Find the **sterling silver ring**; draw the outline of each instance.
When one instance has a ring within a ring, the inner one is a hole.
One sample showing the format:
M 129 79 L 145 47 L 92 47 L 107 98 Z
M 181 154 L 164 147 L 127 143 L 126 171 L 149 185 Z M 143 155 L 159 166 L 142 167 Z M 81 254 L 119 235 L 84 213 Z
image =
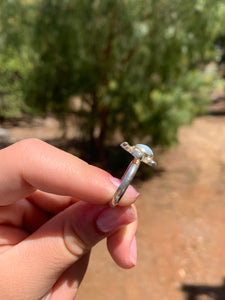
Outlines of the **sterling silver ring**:
M 134 146 L 130 146 L 127 142 L 123 142 L 120 146 L 134 156 L 134 158 L 129 165 L 122 178 L 122 181 L 109 204 L 111 207 L 115 207 L 119 202 L 130 184 L 132 181 L 141 163 L 142 162 L 143 162 L 150 166 L 156 166 L 156 162 L 153 159 L 153 152 L 150 147 L 147 146 L 143 144 L 138 144 Z

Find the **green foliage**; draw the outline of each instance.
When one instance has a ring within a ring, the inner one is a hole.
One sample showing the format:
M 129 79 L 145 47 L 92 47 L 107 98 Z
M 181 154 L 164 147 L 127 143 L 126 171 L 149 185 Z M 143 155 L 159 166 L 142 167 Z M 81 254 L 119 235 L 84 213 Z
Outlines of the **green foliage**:
M 29 36 L 30 30 L 27 22 L 28 20 L 30 10 L 28 9 L 29 7 L 24 4 L 24 1 L 11 1 L 3 0 L 0 5 L 0 118 L 21 117 L 21 111 L 26 111 L 27 108 L 24 102 L 24 85 L 26 84 L 26 80 L 32 64 L 29 56 L 32 54 L 32 50 L 29 46 Z
M 11 117 L 16 117 L 20 116 L 22 103 L 22 93 L 20 77 L 23 67 L 20 63 L 19 59 L 14 54 L 16 53 L 12 50 L 7 48 L 6 56 L 2 55 L 0 57 L 0 117 L 4 118 Z
M 223 33 L 225 7 L 222 0 L 104 0 L 66 0 L 8 1 L 4 0 L 0 5 L 2 19 L 1 23 L 0 47 L 6 60 L 0 58 L 0 72 L 6 72 L 5 83 L 0 83 L 0 88 L 8 85 L 13 86 L 11 78 L 15 78 L 15 74 L 19 74 L 10 95 L 17 95 L 14 101 L 23 105 L 20 99 L 25 97 L 27 106 L 40 113 L 53 112 L 63 121 L 71 110 L 69 98 L 77 95 L 82 104 L 74 111 L 84 136 L 88 140 L 97 140 L 100 146 L 118 130 L 127 139 L 131 141 L 133 137 L 147 137 L 154 144 L 168 145 L 176 141 L 177 131 L 180 125 L 190 123 L 195 116 L 204 112 L 209 100 L 210 91 L 217 79 L 216 73 L 198 72 L 199 64 L 206 64 L 218 54 L 213 45 L 216 36 Z
M 210 97 L 218 82 L 217 67 L 207 72 L 201 72 L 197 70 L 188 72 L 185 77 L 180 78 L 176 85 L 166 86 L 164 88 L 151 90 L 150 97 L 152 104 L 152 108 L 148 110 L 144 107 L 142 107 L 142 111 L 140 115 L 141 116 L 145 115 L 147 124 L 150 120 L 156 125 L 152 129 L 152 136 L 154 143 L 162 144 L 162 140 L 165 145 L 173 144 L 176 140 L 178 128 L 182 125 L 191 123 L 196 116 L 206 113 L 208 104 L 210 103 Z

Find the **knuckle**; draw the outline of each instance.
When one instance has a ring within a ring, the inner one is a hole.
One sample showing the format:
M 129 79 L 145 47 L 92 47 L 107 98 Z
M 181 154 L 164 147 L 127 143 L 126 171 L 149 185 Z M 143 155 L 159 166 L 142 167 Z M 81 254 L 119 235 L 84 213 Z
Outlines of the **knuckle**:
M 27 152 L 27 150 L 29 150 L 35 148 L 35 149 L 39 147 L 45 143 L 41 140 L 36 138 L 27 138 L 29 139 L 25 139 L 20 141 L 16 143 L 15 142 L 15 147 L 19 149 L 22 153 Z
M 87 245 L 83 239 L 79 236 L 70 222 L 66 222 L 64 226 L 63 237 L 65 249 L 76 259 L 78 259 L 90 250 L 90 246 Z

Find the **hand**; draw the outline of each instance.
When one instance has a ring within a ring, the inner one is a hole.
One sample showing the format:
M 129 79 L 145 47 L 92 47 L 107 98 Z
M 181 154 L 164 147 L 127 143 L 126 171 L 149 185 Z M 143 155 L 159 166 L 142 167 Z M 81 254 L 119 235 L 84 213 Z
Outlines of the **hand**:
M 111 208 L 107 205 L 119 185 L 120 181 L 101 169 L 94 167 L 71 155 L 41 141 L 33 139 L 29 139 L 17 143 L 0 151 L 0 279 L 0 299 L 19 299 L 24 300 L 49 299 L 53 300 L 62 299 L 74 299 L 79 285 L 85 273 L 91 248 L 101 239 L 106 238 L 109 252 L 117 264 L 124 268 L 130 268 L 136 264 L 136 249 L 135 234 L 137 225 L 135 208 L 133 203 L 138 195 L 135 189 L 130 186 L 121 201 L 119 206 Z

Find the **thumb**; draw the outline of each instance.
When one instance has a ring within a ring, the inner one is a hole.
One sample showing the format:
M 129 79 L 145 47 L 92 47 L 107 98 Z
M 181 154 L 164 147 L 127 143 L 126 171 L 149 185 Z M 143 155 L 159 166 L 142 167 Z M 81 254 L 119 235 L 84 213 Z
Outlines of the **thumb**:
M 135 212 L 132 207 L 119 207 L 111 208 L 103 205 L 99 206 L 82 202 L 78 202 L 57 215 L 46 223 L 26 239 L 3 254 L 0 259 L 1 270 L 0 295 L 0 299 L 39 299 L 48 292 L 66 270 L 77 261 L 85 254 L 99 241 L 115 232 L 120 228 L 136 220 Z

